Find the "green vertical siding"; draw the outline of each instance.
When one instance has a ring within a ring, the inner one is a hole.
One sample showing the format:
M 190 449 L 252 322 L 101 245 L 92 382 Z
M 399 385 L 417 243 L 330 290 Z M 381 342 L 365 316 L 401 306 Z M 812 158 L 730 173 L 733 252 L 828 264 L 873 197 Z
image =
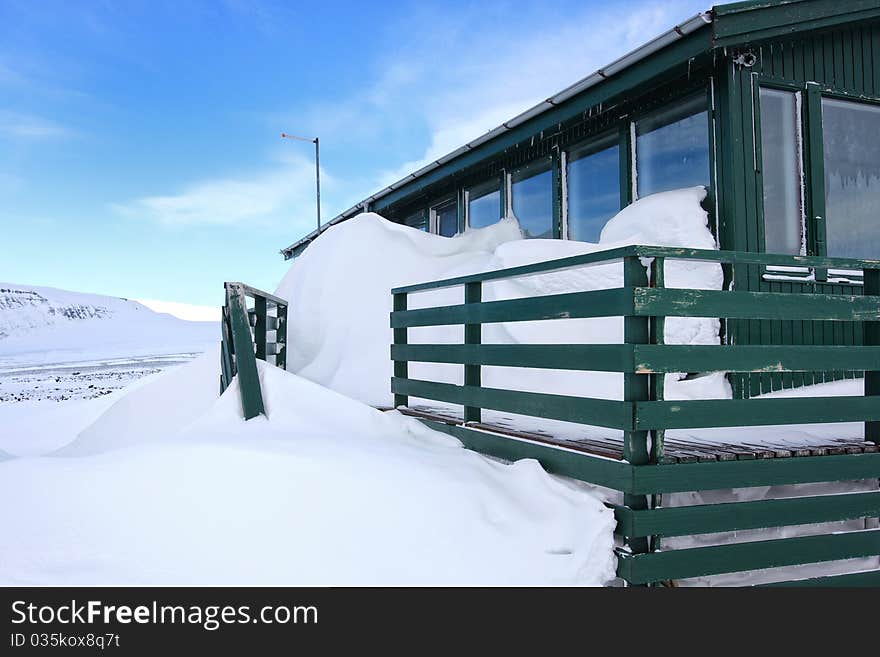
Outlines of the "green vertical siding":
M 880 67 L 874 65 L 880 55 L 880 24 L 865 24 L 752 45 L 748 48 L 758 57 L 755 65 L 749 68 L 734 65 L 731 58 L 721 59 L 716 71 L 719 109 L 719 178 L 721 242 L 723 248 L 753 251 L 762 251 L 763 215 L 761 178 L 756 166 L 755 136 L 759 133 L 756 118 L 756 84 L 757 80 L 776 81 L 805 89 L 807 82 L 817 82 L 822 89 L 858 96 L 873 97 L 880 95 Z M 825 344 L 858 345 L 863 343 L 862 330 L 847 323 L 786 321 L 737 321 L 728 324 L 728 339 L 741 344 Z M 805 373 L 736 375 L 732 380 L 736 395 L 745 397 L 788 387 L 853 376 L 850 372 L 827 375 Z M 764 280 L 761 266 L 737 270 L 735 283 L 738 289 L 758 291 L 777 291 L 861 294 L 861 286 Z M 823 240 L 808 225 L 808 243 L 814 252 L 824 249 Z M 807 197 L 805 212 L 810 217 L 817 213 Z M 806 186 L 821 186 L 822 180 L 812 180 L 807 175 Z M 809 174 L 809 153 L 805 152 L 805 170 Z

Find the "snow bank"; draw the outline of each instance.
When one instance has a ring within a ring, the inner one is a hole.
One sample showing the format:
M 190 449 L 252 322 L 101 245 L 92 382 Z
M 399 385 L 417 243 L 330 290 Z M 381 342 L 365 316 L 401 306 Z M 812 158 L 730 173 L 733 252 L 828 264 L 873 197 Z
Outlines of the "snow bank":
M 155 419 L 169 410 L 150 383 L 119 401 L 65 452 L 89 456 L 16 459 L 0 463 L 0 495 L 18 502 L 0 507 L 0 525 L 17 540 L 0 543 L 0 582 L 7 584 L 374 584 L 603 584 L 615 576 L 612 546 L 613 514 L 585 487 L 547 475 L 534 460 L 507 465 L 483 457 L 397 413 L 382 413 L 302 378 L 261 364 L 261 375 L 269 417 L 243 422 L 236 384 L 216 398 L 217 369 L 196 361 L 161 375 L 161 384 L 180 395 L 176 404 L 189 406 L 205 387 L 213 392 L 212 403 L 194 419 L 179 418 L 176 432 L 169 423 L 158 428 Z M 151 431 L 139 431 L 139 422 L 151 423 Z
M 388 321 L 392 287 L 471 273 L 515 266 L 640 243 L 713 249 L 716 245 L 707 225 L 707 215 L 700 205 L 706 191 L 700 187 L 651 195 L 627 207 L 606 224 L 598 244 L 556 240 L 523 240 L 514 219 L 448 239 L 389 222 L 374 214 L 363 214 L 331 228 L 294 261 L 275 293 L 290 302 L 288 370 L 347 395 L 376 406 L 391 406 L 389 346 L 392 336 Z M 483 326 L 485 343 L 621 343 L 624 324 L 620 318 L 599 319 L 510 323 Z M 610 373 L 586 373 L 486 367 L 483 372 L 484 386 L 609 398 L 622 398 L 622 375 Z M 622 264 L 609 264 L 486 284 L 482 296 L 487 301 L 566 292 L 603 289 L 622 286 Z M 666 264 L 667 286 L 720 290 L 723 276 L 719 265 L 673 261 Z M 667 342 L 677 344 L 718 344 L 719 322 L 714 319 L 667 319 Z M 699 386 L 678 383 L 675 375 L 669 377 L 669 397 L 729 396 L 729 389 L 721 375 L 703 381 Z M 461 366 L 410 364 L 410 377 L 461 384 L 463 375 Z M 409 342 L 461 342 L 462 327 L 411 328 Z M 462 303 L 462 288 L 410 295 L 409 308 Z

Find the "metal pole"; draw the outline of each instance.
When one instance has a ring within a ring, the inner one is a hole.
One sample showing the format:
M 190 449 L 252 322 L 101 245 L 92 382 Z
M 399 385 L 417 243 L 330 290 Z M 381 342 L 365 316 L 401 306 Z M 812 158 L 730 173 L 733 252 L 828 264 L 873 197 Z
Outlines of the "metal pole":
M 320 192 L 320 176 L 319 153 L 319 139 L 317 136 L 314 140 L 316 156 L 315 155 L 316 171 L 316 179 L 317 227 L 318 233 L 320 233 L 321 225 L 321 215 Z

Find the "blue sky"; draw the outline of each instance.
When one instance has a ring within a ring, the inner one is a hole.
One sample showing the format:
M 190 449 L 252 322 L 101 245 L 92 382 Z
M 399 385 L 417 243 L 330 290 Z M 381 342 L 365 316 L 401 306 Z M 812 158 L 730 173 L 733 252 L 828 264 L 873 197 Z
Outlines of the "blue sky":
M 280 140 L 280 131 L 321 136 L 323 218 L 328 219 L 378 189 L 506 120 L 709 5 L 695 0 L 664 1 L 454 2 L 276 2 L 265 0 L 78 2 L 0 0 L 0 280 L 130 297 L 219 306 L 223 280 L 242 280 L 271 292 L 287 267 L 277 251 L 314 228 L 314 164 L 311 144 Z

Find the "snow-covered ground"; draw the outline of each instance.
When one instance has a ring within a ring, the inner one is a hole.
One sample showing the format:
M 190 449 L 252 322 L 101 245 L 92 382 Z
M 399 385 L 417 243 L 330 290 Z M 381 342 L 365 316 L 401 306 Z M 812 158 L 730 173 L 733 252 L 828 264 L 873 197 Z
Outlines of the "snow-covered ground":
M 383 413 L 271 365 L 260 369 L 269 417 L 243 422 L 236 383 L 218 400 L 216 352 L 138 383 L 132 389 L 100 399 L 80 402 L 52 433 L 64 436 L 65 447 L 44 440 L 47 455 L 12 458 L 0 464 L 0 496 L 9 502 L 0 505 L 0 523 L 14 540 L 0 542 L 0 582 L 7 584 L 139 583 L 214 584 L 602 584 L 613 578 L 612 514 L 587 487 L 549 476 L 532 460 L 509 466 L 483 457 L 397 413 Z M 2 448 L 23 454 L 16 438 L 5 437 Z M 101 416 L 83 431 L 78 430 L 103 409 Z
M 13 540 L 0 542 L 0 583 L 35 584 L 606 584 L 614 578 L 613 515 L 604 504 L 610 492 L 547 474 L 534 460 L 505 464 L 463 449 L 458 442 L 394 411 L 380 412 L 373 407 L 390 405 L 390 289 L 395 286 L 639 243 L 714 248 L 700 203 L 705 190 L 697 188 L 643 198 L 607 223 L 599 244 L 521 239 L 515 219 L 448 240 L 365 214 L 330 229 L 292 264 L 276 293 L 290 301 L 288 372 L 259 362 L 267 416 L 244 422 L 236 382 L 219 398 L 217 345 L 195 360 L 145 377 L 93 399 L 0 403 L 0 512 L 0 525 Z M 615 343 L 622 338 L 622 320 L 600 319 L 500 324 L 485 327 L 485 343 Z M 484 368 L 483 385 L 615 399 L 622 395 L 622 379 L 614 374 Z M 620 286 L 620 265 L 603 265 L 484 285 L 484 300 Z M 722 374 L 692 379 L 670 374 L 666 383 L 669 398 L 726 398 L 731 392 Z M 714 264 L 666 262 L 669 286 L 720 289 L 720 269 Z M 668 320 L 667 341 L 682 344 L 718 344 L 718 320 Z M 410 342 L 460 342 L 461 326 L 410 330 Z M 411 376 L 460 383 L 461 366 L 411 365 Z M 461 303 L 461 289 L 411 296 L 410 308 Z M 52 365 L 47 367 L 71 389 L 78 376 Z M 835 394 L 860 394 L 851 381 L 832 385 Z M 664 504 L 698 503 L 703 497 L 667 496 Z M 27 388 L 29 374 L 18 361 L 17 386 Z M 61 340 L 62 351 L 86 353 L 88 349 Z M 787 490 L 755 489 L 745 495 L 790 494 Z M 704 494 L 739 499 L 744 493 L 728 491 Z M 149 311 L 124 306 L 121 318 Z M 794 429 L 810 437 L 822 429 L 807 426 Z M 877 481 L 854 485 L 861 491 Z M 50 331 L 37 322 L 34 331 Z
M 219 338 L 219 324 L 215 322 L 199 322 L 185 321 L 166 313 L 157 313 L 138 302 L 120 298 L 22 284 L 0 283 L 0 372 L 27 367 L 150 357 L 177 354 L 201 353 Z

